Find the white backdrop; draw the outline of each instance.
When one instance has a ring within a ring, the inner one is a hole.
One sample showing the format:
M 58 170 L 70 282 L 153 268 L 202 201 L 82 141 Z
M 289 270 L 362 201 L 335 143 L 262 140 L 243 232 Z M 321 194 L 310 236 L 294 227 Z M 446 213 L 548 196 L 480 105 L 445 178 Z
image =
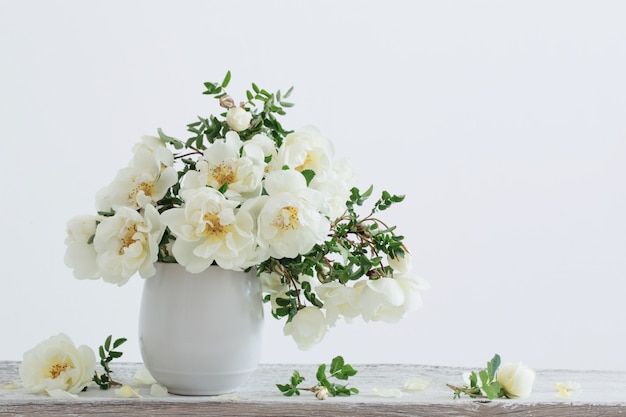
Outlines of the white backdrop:
M 626 335 L 624 297 L 626 290 L 626 118 L 626 3 L 618 1 L 263 1 L 1 1 L 0 6 L 0 119 L 2 146 L 0 219 L 2 224 L 0 359 L 20 360 L 23 352 L 47 337 L 64 331 L 78 344 L 99 345 L 108 334 L 128 337 L 124 359 L 140 361 L 136 332 L 142 281 L 138 276 L 121 288 L 103 282 L 75 280 L 63 261 L 66 221 L 74 215 L 93 212 L 94 196 L 130 158 L 132 144 L 161 127 L 169 134 L 185 138 L 185 124 L 217 109 L 201 92 L 203 81 L 220 81 L 228 68 L 233 71 L 230 94 L 241 99 L 252 81 L 271 91 L 296 86 L 292 99 L 297 104 L 283 121 L 290 129 L 313 123 L 335 144 L 337 157 L 351 157 L 362 185 L 407 194 L 405 202 L 388 213 L 386 219 L 399 225 L 414 256 L 414 270 L 431 282 L 432 290 L 423 293 L 424 308 L 399 324 L 339 324 L 313 351 L 301 352 L 282 332 L 282 325 L 267 314 L 263 362 L 321 363 L 340 353 L 350 362 L 393 362 L 481 366 L 497 351 L 505 361 L 522 361 L 536 368 L 626 369 Z

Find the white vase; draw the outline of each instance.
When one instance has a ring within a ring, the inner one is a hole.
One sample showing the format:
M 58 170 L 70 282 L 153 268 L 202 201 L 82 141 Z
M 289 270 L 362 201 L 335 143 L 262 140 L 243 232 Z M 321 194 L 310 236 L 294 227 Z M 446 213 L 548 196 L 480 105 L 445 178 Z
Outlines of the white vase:
M 263 308 L 259 281 L 254 270 L 247 273 L 227 270 L 214 266 L 199 274 L 188 273 L 180 264 L 157 263 L 157 274 L 145 280 L 141 304 L 139 324 L 139 342 L 144 364 L 157 381 L 168 388 L 169 392 L 182 395 L 215 395 L 233 392 L 244 382 L 256 368 L 260 360 L 263 322 Z

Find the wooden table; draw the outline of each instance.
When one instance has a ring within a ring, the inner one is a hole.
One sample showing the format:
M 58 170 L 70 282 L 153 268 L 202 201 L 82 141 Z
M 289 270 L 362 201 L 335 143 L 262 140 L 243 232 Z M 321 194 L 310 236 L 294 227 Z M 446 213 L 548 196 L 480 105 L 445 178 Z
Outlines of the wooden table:
M 46 395 L 31 394 L 24 389 L 0 389 L 0 416 L 27 416 L 31 415 L 62 416 L 102 415 L 111 416 L 153 416 L 176 415 L 201 416 L 360 416 L 499 416 L 504 414 L 515 416 L 626 416 L 626 372 L 595 372 L 585 371 L 539 370 L 532 395 L 527 399 L 499 399 L 489 402 L 466 399 L 455 399 L 446 384 L 462 384 L 462 373 L 467 369 L 414 365 L 354 365 L 359 373 L 350 379 L 352 385 L 362 392 L 354 397 L 330 397 L 322 402 L 307 391 L 298 397 L 284 397 L 275 387 L 275 383 L 286 383 L 294 370 L 299 370 L 309 385 L 314 385 L 316 365 L 284 365 L 262 364 L 247 383 L 236 393 L 213 397 L 192 397 L 171 395 L 156 397 L 150 395 L 150 386 L 141 384 L 132 379 L 140 363 L 114 363 L 112 367 L 116 378 L 136 388 L 143 398 L 117 399 L 113 391 L 102 391 L 93 386 L 74 400 L 56 400 Z M 18 373 L 19 362 L 0 361 L 0 385 L 19 380 Z M 554 383 L 572 381 L 579 383 L 582 390 L 567 398 L 560 397 Z M 429 381 L 429 386 L 421 391 L 402 391 L 404 382 L 410 377 L 418 377 Z M 401 390 L 401 397 L 382 397 L 380 393 L 393 388 Z

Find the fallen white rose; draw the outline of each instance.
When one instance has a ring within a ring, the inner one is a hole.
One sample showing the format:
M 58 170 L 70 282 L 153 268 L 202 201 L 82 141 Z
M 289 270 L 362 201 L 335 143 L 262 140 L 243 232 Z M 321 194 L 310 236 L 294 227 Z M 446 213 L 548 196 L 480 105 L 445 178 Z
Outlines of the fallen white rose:
M 59 334 L 42 342 L 32 349 L 24 353 L 23 360 L 19 368 L 19 373 L 23 386 L 34 393 L 51 392 L 55 390 L 66 391 L 73 394 L 77 394 L 90 384 L 96 367 L 96 358 L 92 349 L 85 345 L 76 347 L 70 338 L 64 334 Z
M 536 375 L 534 370 L 520 363 L 507 363 L 500 366 L 496 373 L 496 379 L 502 386 L 508 398 L 526 398 L 530 396 Z

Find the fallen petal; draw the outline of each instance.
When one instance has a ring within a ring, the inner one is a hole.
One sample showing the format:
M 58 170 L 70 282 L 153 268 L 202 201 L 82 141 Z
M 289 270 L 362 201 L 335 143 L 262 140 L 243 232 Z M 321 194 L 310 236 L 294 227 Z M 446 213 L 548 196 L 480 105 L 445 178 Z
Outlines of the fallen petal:
M 398 389 L 392 388 L 379 390 L 376 386 L 373 390 L 378 396 L 385 397 L 389 397 L 398 398 L 402 397 L 402 392 Z
M 133 378 L 137 381 L 143 384 L 150 385 L 157 383 L 157 382 L 152 376 L 148 369 L 147 369 L 144 364 L 140 365 L 135 374 Z
M 413 378 L 409 378 L 404 382 L 403 389 L 406 391 L 420 391 L 426 389 L 429 385 L 429 381 L 418 377 L 411 377 Z
M 555 383 L 555 387 L 558 391 L 558 396 L 566 398 L 570 397 L 576 394 L 580 391 L 580 384 L 572 381 L 567 381 L 563 383 L 559 382 Z
M 155 383 L 151 385 L 150 394 L 153 396 L 161 397 L 169 395 L 168 394 L 168 389 L 164 386 L 160 384 L 156 383 Z
M 127 385 L 125 385 L 120 388 L 115 390 L 115 395 L 120 398 L 142 398 L 140 394 L 131 387 Z
M 21 383 L 20 383 L 16 381 L 12 381 L 11 383 L 3 385 L 2 388 L 6 390 L 8 390 L 17 389 L 22 387 Z

